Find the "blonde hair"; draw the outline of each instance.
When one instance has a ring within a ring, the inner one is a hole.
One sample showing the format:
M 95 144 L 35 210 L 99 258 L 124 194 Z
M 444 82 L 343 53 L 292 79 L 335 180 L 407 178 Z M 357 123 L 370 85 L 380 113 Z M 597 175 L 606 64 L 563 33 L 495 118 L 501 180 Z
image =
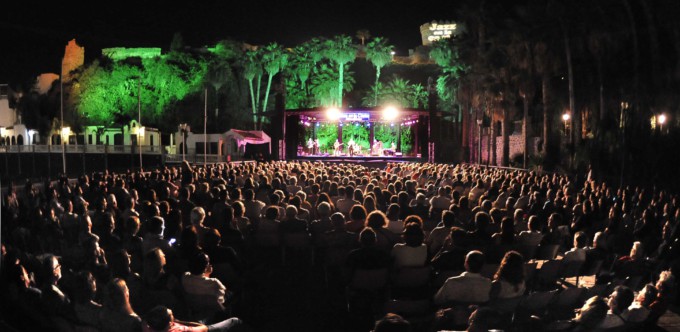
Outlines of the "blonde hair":
M 635 243 L 634 241 L 630 254 L 631 258 L 636 259 L 636 260 L 642 258 L 644 254 L 644 252 L 642 248 L 642 245 L 640 241 L 636 241 Z

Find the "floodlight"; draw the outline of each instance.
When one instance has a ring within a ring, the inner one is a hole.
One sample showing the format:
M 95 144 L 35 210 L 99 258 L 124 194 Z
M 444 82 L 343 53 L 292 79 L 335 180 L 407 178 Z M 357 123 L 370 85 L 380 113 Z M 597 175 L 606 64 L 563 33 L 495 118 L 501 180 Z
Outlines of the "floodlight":
M 564 113 L 562 116 L 563 121 L 569 121 L 570 119 L 570 114 L 568 113 Z
M 383 111 L 383 119 L 390 121 L 396 119 L 398 116 L 399 112 L 396 107 L 392 106 L 387 106 Z
M 665 123 L 667 119 L 665 114 L 662 114 L 658 116 L 658 123 L 661 125 L 665 124 Z
M 335 121 L 339 120 L 341 115 L 341 111 L 337 108 L 330 108 L 326 110 L 326 118 L 330 121 Z

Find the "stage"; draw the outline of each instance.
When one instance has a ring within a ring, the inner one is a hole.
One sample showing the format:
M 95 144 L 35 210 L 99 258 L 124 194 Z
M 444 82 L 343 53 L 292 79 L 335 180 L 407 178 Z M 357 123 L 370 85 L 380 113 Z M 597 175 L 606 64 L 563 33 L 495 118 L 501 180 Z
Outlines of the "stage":
M 336 156 L 334 155 L 323 154 L 321 155 L 299 155 L 294 159 L 301 161 L 318 161 L 338 163 L 378 163 L 401 162 L 421 162 L 425 161 L 422 157 L 410 156 L 381 156 L 373 155 L 375 156 L 361 155 L 357 156 L 341 155 Z

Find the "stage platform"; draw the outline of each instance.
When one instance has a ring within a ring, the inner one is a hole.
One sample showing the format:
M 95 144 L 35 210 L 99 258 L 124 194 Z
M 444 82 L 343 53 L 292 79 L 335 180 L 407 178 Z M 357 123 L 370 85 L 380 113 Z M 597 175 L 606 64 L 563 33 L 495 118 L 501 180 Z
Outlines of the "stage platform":
M 305 161 L 320 161 L 338 163 L 377 163 L 400 162 L 424 162 L 424 158 L 413 156 L 354 156 L 342 155 L 338 156 L 328 155 L 301 155 L 294 158 L 294 160 Z

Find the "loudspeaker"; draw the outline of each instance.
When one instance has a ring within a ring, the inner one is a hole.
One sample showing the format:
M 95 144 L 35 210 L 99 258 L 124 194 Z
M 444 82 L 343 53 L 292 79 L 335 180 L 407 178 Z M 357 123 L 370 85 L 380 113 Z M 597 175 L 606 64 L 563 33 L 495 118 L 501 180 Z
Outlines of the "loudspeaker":
M 300 125 L 300 115 L 291 115 L 287 116 L 283 115 L 286 117 L 285 120 L 284 138 L 285 142 L 285 156 L 288 160 L 297 158 L 297 148 L 299 144 L 299 131 L 301 130 Z

